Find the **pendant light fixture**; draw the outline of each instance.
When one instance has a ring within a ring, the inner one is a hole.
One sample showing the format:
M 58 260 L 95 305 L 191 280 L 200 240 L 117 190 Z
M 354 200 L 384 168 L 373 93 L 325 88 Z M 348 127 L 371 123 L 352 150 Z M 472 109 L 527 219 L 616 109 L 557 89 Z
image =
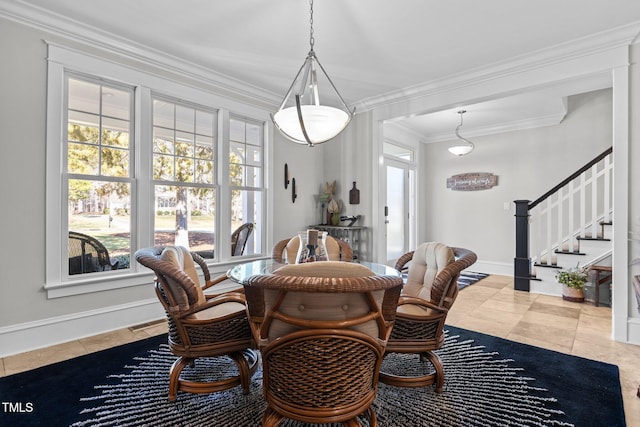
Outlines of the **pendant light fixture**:
M 470 153 L 474 150 L 475 146 L 472 142 L 466 139 L 460 135 L 459 131 L 463 124 L 463 114 L 466 113 L 466 110 L 461 110 L 456 113 L 460 114 L 460 124 L 456 127 L 455 132 L 457 138 L 461 141 L 454 145 L 448 148 L 449 152 L 457 156 L 462 156 Z
M 312 146 L 325 142 L 333 138 L 343 131 L 352 119 L 355 108 L 350 110 L 320 63 L 314 51 L 313 16 L 313 0 L 310 0 L 310 50 L 304 62 L 283 100 L 278 111 L 271 115 L 272 120 L 277 128 L 289 139 L 297 143 Z M 321 104 L 320 93 L 320 85 L 324 85 L 326 91 L 323 95 L 323 102 L 330 98 L 337 107 L 326 104 Z

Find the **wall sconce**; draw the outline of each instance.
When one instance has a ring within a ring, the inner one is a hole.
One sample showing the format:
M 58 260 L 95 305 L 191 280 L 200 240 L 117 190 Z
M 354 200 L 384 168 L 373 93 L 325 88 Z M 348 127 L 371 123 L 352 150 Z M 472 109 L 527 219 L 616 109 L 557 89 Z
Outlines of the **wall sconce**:
M 295 203 L 296 197 L 297 199 L 296 187 L 296 183 L 295 178 L 293 178 L 291 179 L 292 197 L 292 203 Z
M 289 164 L 285 163 L 284 168 L 284 188 L 287 189 L 290 182 L 289 178 L 288 165 Z

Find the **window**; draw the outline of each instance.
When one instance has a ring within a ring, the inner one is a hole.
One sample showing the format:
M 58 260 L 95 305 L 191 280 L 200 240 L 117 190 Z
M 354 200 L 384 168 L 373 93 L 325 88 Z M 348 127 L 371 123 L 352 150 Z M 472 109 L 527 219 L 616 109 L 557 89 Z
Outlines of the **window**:
M 385 156 L 387 156 L 409 162 L 414 162 L 414 150 L 410 148 L 395 144 L 388 141 L 384 141 L 383 148 L 383 152 Z
M 254 232 L 250 235 L 245 248 L 244 254 L 254 254 L 262 252 L 261 236 L 263 211 L 263 126 L 259 123 L 237 117 L 231 117 L 230 124 L 229 177 L 231 188 L 231 217 L 232 229 L 236 229 L 246 222 L 254 223 Z
M 155 201 L 154 212 L 154 244 L 160 246 L 173 244 L 188 247 L 206 258 L 215 258 L 216 190 L 216 170 L 217 112 L 162 99 L 157 98 L 153 100 L 153 176 Z
M 212 274 L 228 270 L 232 255 L 232 233 L 240 224 L 251 222 L 254 226 L 243 255 L 262 255 L 264 251 L 266 190 L 264 182 L 265 130 L 269 112 L 192 84 L 193 75 L 163 77 L 58 45 L 48 44 L 47 94 L 46 235 L 46 289 L 48 298 L 53 298 L 148 284 L 148 272 L 131 259 L 138 248 L 166 244 L 183 244 L 207 257 Z
M 67 76 L 66 141 L 66 173 L 64 177 L 67 206 L 68 256 L 68 274 L 73 275 L 129 268 L 131 253 L 131 207 L 132 179 L 131 166 L 133 158 L 133 88 L 70 74 Z

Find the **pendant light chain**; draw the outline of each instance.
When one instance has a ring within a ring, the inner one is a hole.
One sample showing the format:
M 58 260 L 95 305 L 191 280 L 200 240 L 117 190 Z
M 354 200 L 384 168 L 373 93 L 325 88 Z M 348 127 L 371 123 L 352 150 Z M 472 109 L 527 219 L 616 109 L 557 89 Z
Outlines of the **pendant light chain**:
M 310 15 L 309 20 L 310 28 L 309 37 L 310 49 L 305 60 L 284 97 L 277 112 L 271 115 L 272 121 L 285 137 L 297 143 L 307 145 L 311 147 L 334 138 L 345 129 L 353 117 L 356 108 L 349 108 L 317 58 L 314 49 L 315 42 L 313 25 L 314 21 L 313 12 L 314 0 L 309 0 Z M 322 104 L 320 95 L 322 85 L 322 97 L 330 96 L 329 102 Z
M 310 44 L 310 51 L 313 52 L 314 45 L 315 39 L 314 40 L 313 20 L 313 0 L 310 0 L 310 40 L 309 38 Z
M 463 125 L 463 116 L 465 112 L 466 114 L 466 110 L 461 110 L 457 113 L 460 114 L 460 123 L 457 128 L 456 130 L 459 130 Z

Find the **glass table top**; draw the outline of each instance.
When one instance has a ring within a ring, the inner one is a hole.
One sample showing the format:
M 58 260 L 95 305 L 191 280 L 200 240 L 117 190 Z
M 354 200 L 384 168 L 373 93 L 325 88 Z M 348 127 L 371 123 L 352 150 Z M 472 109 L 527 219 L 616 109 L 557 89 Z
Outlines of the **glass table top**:
M 259 274 L 270 274 L 278 268 L 286 264 L 271 259 L 262 259 L 239 264 L 230 269 L 227 273 L 230 279 L 236 282 L 241 283 L 248 277 Z M 363 261 L 357 262 L 369 268 L 377 275 L 391 275 L 400 277 L 402 275 L 395 268 L 382 264 Z

